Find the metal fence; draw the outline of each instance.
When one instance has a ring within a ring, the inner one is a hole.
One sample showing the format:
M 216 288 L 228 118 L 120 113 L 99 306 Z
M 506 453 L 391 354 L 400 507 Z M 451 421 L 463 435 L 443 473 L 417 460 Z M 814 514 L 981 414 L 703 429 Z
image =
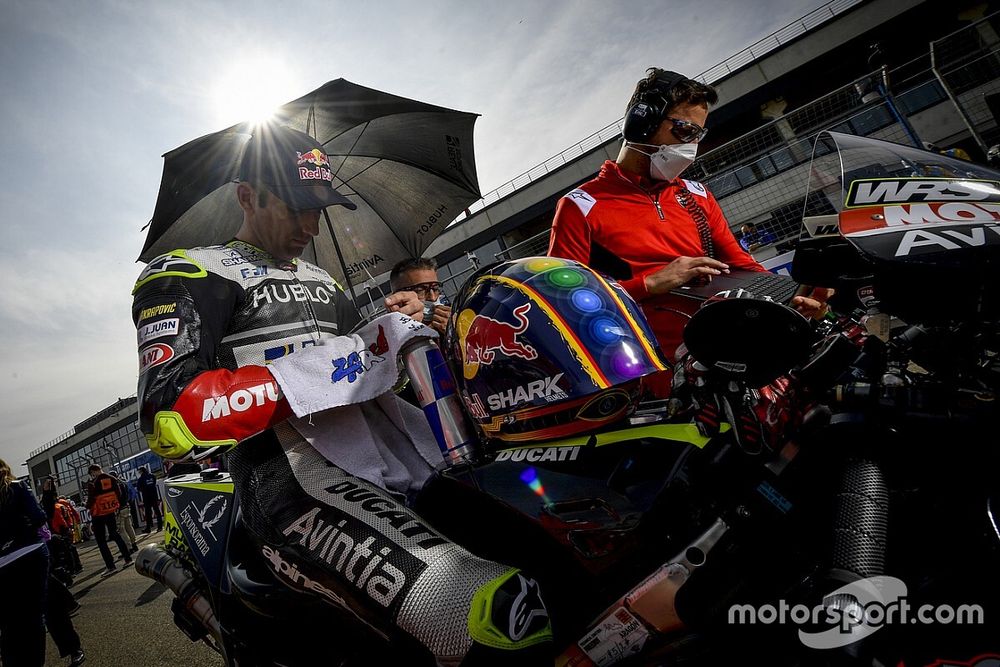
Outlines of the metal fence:
M 809 157 L 813 140 L 820 130 L 827 129 L 906 144 L 919 143 L 919 138 L 909 125 L 909 117 L 932 106 L 945 103 L 964 120 L 983 152 L 1000 137 L 997 121 L 990 107 L 991 97 L 1000 91 L 1000 37 L 995 27 L 998 14 L 993 14 L 930 44 L 929 54 L 893 70 L 887 79 L 897 81 L 897 95 L 886 94 L 892 89 L 878 86 L 883 81 L 881 71 L 873 72 L 701 156 L 684 175 L 704 182 L 715 195 L 735 232 L 747 221 L 762 225 L 774 233 L 778 242 L 797 237 L 802 216 L 833 213 L 822 199 L 806 200 Z M 993 108 L 1000 107 L 998 95 Z
M 932 70 L 938 82 L 960 115 L 981 150 L 985 153 L 990 145 L 1000 140 L 1000 130 L 996 116 L 1000 111 L 1000 39 L 997 23 L 999 14 L 992 14 L 963 29 L 934 41 L 930 46 L 930 57 Z
M 516 259 L 527 257 L 545 255 L 547 251 L 551 229 L 547 229 L 499 252 L 494 255 L 495 259 L 499 260 Z
M 797 237 L 802 216 L 834 213 L 822 199 L 805 202 L 809 165 L 814 137 L 825 128 L 902 143 L 912 143 L 907 130 L 899 120 L 901 109 L 908 101 L 910 110 L 942 101 L 943 94 L 926 95 L 921 86 L 913 89 L 914 93 L 901 95 L 899 101 L 873 92 L 872 80 L 878 72 L 860 78 L 806 105 L 784 115 L 701 156 L 685 173 L 686 177 L 703 182 L 713 192 L 735 232 L 745 223 L 753 223 L 773 233 L 777 243 Z M 919 97 L 922 103 L 913 103 Z
M 891 70 L 885 79 L 881 70 L 872 72 L 803 106 L 776 117 L 760 127 L 700 156 L 683 175 L 705 183 L 716 197 L 736 235 L 744 223 L 752 222 L 774 233 L 777 245 L 797 237 L 802 216 L 834 213 L 823 198 L 806 199 L 809 163 L 816 134 L 827 129 L 906 144 L 920 143 L 920 138 L 910 125 L 909 117 L 936 105 L 945 104 L 962 119 L 985 155 L 989 146 L 1000 141 L 1000 127 L 991 106 L 1000 112 L 1000 33 L 997 12 L 930 44 L 928 53 Z M 546 252 L 549 231 L 544 231 L 496 255 L 500 259 L 523 257 Z M 844 11 L 835 2 L 821 10 Z M 604 129 L 613 139 L 617 124 Z M 716 75 L 698 77 L 708 82 Z

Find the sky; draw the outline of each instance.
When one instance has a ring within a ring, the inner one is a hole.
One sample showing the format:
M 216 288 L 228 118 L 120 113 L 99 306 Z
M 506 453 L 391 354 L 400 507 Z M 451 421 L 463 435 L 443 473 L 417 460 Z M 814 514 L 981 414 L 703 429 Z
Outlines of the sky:
M 0 456 L 20 475 L 28 453 L 71 429 L 74 425 L 136 389 L 137 362 L 130 290 L 143 265 L 135 264 L 156 199 L 164 153 L 192 139 L 257 115 L 337 78 L 433 104 L 481 114 L 475 130 L 475 151 L 481 191 L 486 193 L 620 118 L 634 84 L 651 65 L 695 76 L 821 5 L 823 0 L 634 0 L 376 1 L 221 2 L 176 0 L 171 2 L 0 0 L 0 231 Z

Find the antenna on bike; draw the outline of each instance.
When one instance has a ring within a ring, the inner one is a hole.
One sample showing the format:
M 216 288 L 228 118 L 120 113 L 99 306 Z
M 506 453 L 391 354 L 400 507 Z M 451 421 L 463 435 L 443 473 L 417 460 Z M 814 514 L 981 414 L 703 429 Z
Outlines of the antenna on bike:
M 369 279 L 375 286 L 375 287 L 379 292 L 383 299 L 387 297 L 382 291 L 380 285 L 377 283 L 367 267 L 363 267 L 363 269 L 367 275 Z M 371 297 L 369 291 L 369 297 Z
M 371 274 L 367 267 L 362 267 L 364 271 L 367 275 L 369 280 L 365 282 L 366 288 L 366 292 L 369 298 L 371 309 L 371 313 L 368 319 L 373 319 L 376 314 L 382 306 L 377 307 L 374 305 L 374 301 L 372 297 L 371 288 L 367 286 L 369 283 L 374 285 L 374 287 L 379 293 L 383 300 L 383 303 L 386 296 L 380 286 Z

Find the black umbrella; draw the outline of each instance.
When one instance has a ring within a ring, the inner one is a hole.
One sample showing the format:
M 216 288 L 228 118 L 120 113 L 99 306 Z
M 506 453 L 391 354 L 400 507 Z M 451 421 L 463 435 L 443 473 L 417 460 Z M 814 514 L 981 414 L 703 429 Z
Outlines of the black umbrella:
M 477 114 L 456 111 L 385 93 L 337 79 L 280 108 L 272 121 L 307 133 L 322 142 L 334 173 L 334 187 L 359 207 L 353 211 L 334 205 L 325 210 L 327 223 L 303 256 L 351 286 L 386 271 L 399 260 L 419 256 L 453 219 L 480 196 L 473 149 L 473 129 Z M 226 242 L 233 237 L 243 219 L 234 192 L 242 155 L 255 125 L 242 123 L 192 141 L 165 154 L 160 190 L 140 259 L 145 262 L 172 249 Z

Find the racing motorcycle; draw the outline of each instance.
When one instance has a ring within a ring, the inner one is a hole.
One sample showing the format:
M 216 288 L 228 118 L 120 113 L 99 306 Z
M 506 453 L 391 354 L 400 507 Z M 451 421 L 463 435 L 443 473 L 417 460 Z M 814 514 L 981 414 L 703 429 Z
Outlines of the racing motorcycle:
M 539 580 L 550 613 L 560 665 L 711 664 L 765 660 L 772 664 L 926 665 L 937 659 L 959 663 L 1000 650 L 1000 515 L 995 421 L 1000 380 L 1000 303 L 995 289 L 1000 250 L 1000 173 L 945 157 L 871 139 L 823 132 L 810 165 L 809 199 L 835 213 L 805 221 L 791 273 L 801 283 L 836 288 L 836 315 L 811 323 L 784 305 L 746 293 L 724 294 L 705 303 L 687 325 L 669 401 L 641 401 L 643 376 L 667 368 L 651 348 L 652 333 L 621 287 L 574 263 L 552 258 L 529 258 L 480 269 L 455 301 L 455 319 L 445 345 L 455 394 L 477 431 L 439 433 L 445 457 L 437 478 L 414 508 L 437 530 L 484 557 L 519 567 Z M 340 595 L 247 535 L 229 474 L 208 470 L 166 480 L 165 543 L 143 547 L 136 568 L 174 591 L 173 621 L 190 639 L 206 641 L 232 665 L 434 663 L 422 646 L 390 627 L 373 627 L 341 605 Z M 909 608 L 979 611 L 968 624 L 905 615 Z M 437 409 L 438 388 L 422 405 Z

